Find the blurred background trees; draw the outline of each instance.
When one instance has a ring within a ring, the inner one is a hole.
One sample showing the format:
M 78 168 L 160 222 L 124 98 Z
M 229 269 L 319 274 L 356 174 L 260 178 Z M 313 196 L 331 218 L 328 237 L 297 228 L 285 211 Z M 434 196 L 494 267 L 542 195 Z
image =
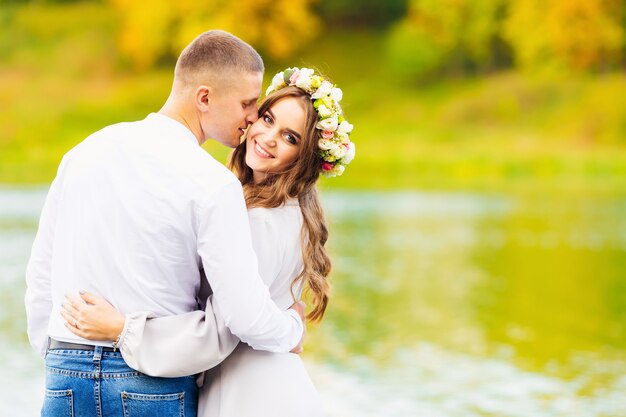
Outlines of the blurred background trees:
M 359 142 L 359 157 L 342 183 L 360 187 L 484 187 L 536 178 L 576 178 L 574 182 L 614 180 L 626 172 L 626 8 L 624 0 L 242 0 L 235 2 L 223 0 L 0 0 L 0 98 L 12 104 L 0 113 L 0 182 L 48 182 L 64 152 L 93 130 L 116 121 L 134 119 L 156 109 L 165 99 L 171 82 L 172 66 L 181 49 L 200 32 L 213 28 L 229 30 L 258 48 L 267 63 L 267 74 L 285 66 L 314 65 L 346 90 L 345 107 L 355 125 L 355 141 Z M 222 157 L 224 150 L 208 149 Z
M 319 30 L 319 17 L 312 11 L 313 0 L 240 0 L 236 1 L 220 0 L 206 1 L 184 0 L 109 0 L 115 9 L 122 24 L 119 33 L 120 50 L 137 68 L 144 69 L 154 64 L 162 57 L 175 58 L 192 39 L 209 28 L 219 28 L 236 34 L 255 46 L 262 54 L 275 58 L 285 58 L 294 53 L 298 47 L 314 38 Z
M 586 71 L 615 69 L 624 64 L 624 2 L 611 0 L 411 0 L 407 15 L 396 24 L 390 34 L 389 47 L 392 59 L 398 68 L 417 76 L 439 74 L 456 74 L 515 67 L 527 69 L 535 69 L 553 65 L 562 70 L 577 70 Z
M 552 65 L 560 69 L 582 71 L 615 69 L 624 64 L 624 2 L 617 0 L 419 0 L 367 1 L 345 0 L 241 0 L 236 2 L 217 0 L 200 2 L 189 0 L 108 0 L 118 13 L 121 24 L 118 35 L 121 51 L 139 68 L 148 67 L 164 57 L 175 57 L 190 40 L 208 27 L 216 27 L 236 33 L 272 59 L 287 58 L 308 45 L 327 30 L 339 27 L 350 28 L 366 27 L 379 29 L 387 38 L 386 52 L 399 72 L 417 76 L 433 77 L 474 73 L 514 67 L 534 69 Z
M 451 75 L 472 74 L 510 68 L 535 69 L 553 65 L 560 70 L 591 71 L 607 71 L 624 67 L 626 60 L 626 12 L 623 0 L 349 0 L 242 0 L 235 2 L 224 0 L 193 1 L 189 0 L 111 0 L 89 1 L 63 0 L 2 0 L 2 5 L 30 4 L 37 5 L 103 3 L 114 10 L 117 23 L 115 33 L 120 52 L 138 69 L 145 69 L 162 61 L 175 59 L 181 49 L 199 33 L 209 28 L 220 28 L 235 33 L 252 44 L 270 59 L 279 60 L 291 57 L 331 31 L 367 28 L 386 38 L 385 52 L 399 72 L 416 76 L 438 77 Z

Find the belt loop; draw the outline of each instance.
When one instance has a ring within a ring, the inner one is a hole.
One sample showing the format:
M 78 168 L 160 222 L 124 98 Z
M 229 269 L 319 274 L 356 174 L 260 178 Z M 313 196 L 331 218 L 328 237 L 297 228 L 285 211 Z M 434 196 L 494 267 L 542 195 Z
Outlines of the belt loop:
M 102 346 L 95 346 L 94 350 L 94 354 L 93 359 L 94 363 L 99 362 L 101 361 L 102 355 Z
M 46 347 L 44 355 L 44 360 L 45 360 L 48 354 L 49 348 L 50 350 L 51 339 L 49 336 L 47 339 Z

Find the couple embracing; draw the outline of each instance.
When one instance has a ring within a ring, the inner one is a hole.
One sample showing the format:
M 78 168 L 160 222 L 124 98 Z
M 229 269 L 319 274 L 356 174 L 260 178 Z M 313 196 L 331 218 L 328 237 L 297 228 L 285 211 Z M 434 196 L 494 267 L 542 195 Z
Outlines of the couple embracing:
M 341 90 L 308 68 L 290 68 L 275 75 L 259 108 L 264 65 L 256 50 L 234 36 L 222 31 L 209 31 L 194 39 L 177 60 L 171 93 L 161 110 L 140 121 L 109 126 L 89 136 L 64 156 L 45 202 L 27 270 L 26 304 L 29 340 L 46 361 L 46 393 L 41 416 L 323 416 L 318 395 L 299 357 L 305 332 L 304 306 L 299 300 L 304 288 L 311 293 L 312 305 L 306 319 L 321 320 L 328 302 L 328 276 L 331 266 L 325 247 L 328 231 L 315 186 L 320 174 L 337 177 L 354 156 L 354 145 L 348 138 L 353 127 L 342 117 Z M 227 169 L 198 146 L 210 138 L 233 149 Z

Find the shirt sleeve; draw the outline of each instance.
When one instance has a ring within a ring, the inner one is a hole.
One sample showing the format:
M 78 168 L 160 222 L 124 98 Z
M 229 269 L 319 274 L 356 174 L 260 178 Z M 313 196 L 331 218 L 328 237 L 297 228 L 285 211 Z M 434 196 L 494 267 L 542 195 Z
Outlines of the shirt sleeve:
M 48 326 L 52 307 L 51 284 L 51 266 L 57 215 L 64 163 L 65 159 L 61 163 L 58 173 L 49 190 L 40 218 L 38 230 L 32 247 L 31 254 L 26 270 L 26 287 L 25 302 L 27 321 L 27 331 L 30 343 L 43 358 L 46 352 L 48 337 Z
M 255 349 L 276 352 L 287 352 L 297 345 L 301 338 L 304 325 L 295 310 L 281 311 L 272 300 L 267 287 L 263 282 L 258 271 L 257 259 L 253 249 L 250 233 L 250 228 L 241 185 L 235 181 L 225 185 L 201 204 L 196 215 L 198 223 L 198 254 L 202 261 L 208 282 L 213 290 L 213 307 L 219 313 L 232 333 Z

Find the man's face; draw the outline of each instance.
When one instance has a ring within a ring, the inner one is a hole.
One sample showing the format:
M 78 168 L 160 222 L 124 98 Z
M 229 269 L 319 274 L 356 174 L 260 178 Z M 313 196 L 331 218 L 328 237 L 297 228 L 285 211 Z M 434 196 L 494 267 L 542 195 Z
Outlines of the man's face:
M 210 117 L 212 121 L 203 127 L 206 136 L 213 139 L 226 146 L 233 148 L 239 145 L 242 136 L 248 125 L 255 122 L 258 117 L 257 101 L 261 93 L 263 73 L 246 73 L 234 77 L 230 86 L 225 86 L 218 90 L 211 100 L 212 113 Z

